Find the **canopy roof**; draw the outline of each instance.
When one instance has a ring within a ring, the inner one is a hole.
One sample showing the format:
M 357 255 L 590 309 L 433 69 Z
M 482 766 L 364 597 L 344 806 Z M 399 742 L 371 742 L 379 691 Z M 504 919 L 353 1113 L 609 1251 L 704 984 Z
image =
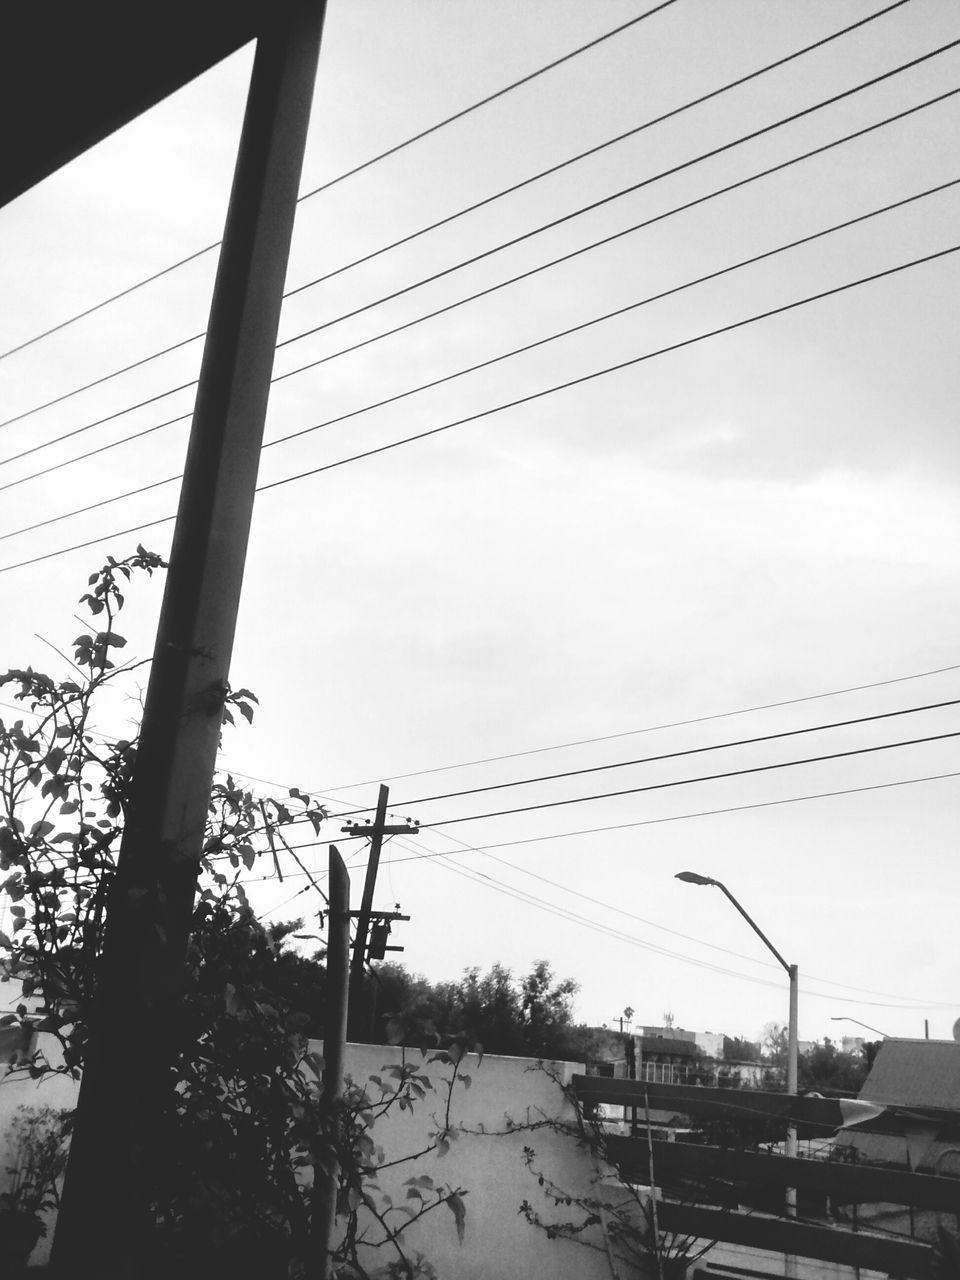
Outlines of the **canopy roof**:
M 257 36 L 267 22 L 276 18 L 288 0 L 149 0 L 50 0 L 42 4 L 18 0 L 3 7 L 0 35 L 0 207 Z

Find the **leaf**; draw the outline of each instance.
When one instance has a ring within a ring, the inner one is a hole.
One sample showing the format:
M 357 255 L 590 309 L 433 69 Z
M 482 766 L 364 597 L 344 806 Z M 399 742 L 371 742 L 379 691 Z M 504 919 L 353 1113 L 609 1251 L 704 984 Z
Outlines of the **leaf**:
M 463 1245 L 465 1233 L 465 1208 L 461 1196 L 457 1193 L 453 1193 L 447 1198 L 446 1203 L 453 1213 L 455 1220 L 458 1239 L 461 1246 Z
M 44 838 L 54 830 L 54 824 L 48 821 L 42 820 L 33 824 L 30 830 L 30 837 Z

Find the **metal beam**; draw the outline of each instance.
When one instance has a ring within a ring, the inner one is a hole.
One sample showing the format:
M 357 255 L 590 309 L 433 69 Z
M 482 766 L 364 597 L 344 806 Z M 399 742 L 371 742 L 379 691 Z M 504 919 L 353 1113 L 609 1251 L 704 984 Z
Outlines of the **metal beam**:
M 680 1142 L 653 1140 L 654 1165 L 659 1181 L 677 1177 L 707 1183 L 705 1198 L 709 1198 L 709 1183 L 713 1178 L 763 1189 L 778 1186 L 789 1186 L 830 1196 L 835 1203 L 884 1203 L 907 1205 L 954 1213 L 960 1211 L 960 1179 L 850 1164 L 839 1161 L 796 1158 Z M 629 1182 L 647 1182 L 648 1148 L 647 1140 L 608 1135 L 603 1143 L 609 1158 Z
M 933 1256 L 932 1247 L 915 1241 L 842 1230 L 781 1219 L 661 1201 L 658 1207 L 661 1227 L 667 1231 L 684 1233 L 705 1240 L 723 1241 L 790 1255 L 874 1269 L 912 1280 L 929 1277 Z

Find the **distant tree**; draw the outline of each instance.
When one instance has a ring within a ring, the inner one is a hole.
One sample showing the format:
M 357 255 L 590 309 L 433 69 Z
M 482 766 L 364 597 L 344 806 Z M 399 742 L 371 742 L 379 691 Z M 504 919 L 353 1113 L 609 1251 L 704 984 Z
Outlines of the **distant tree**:
M 518 978 L 499 963 L 483 974 L 478 967 L 466 969 L 459 980 L 435 984 L 395 963 L 378 964 L 365 979 L 363 1000 L 376 1003 L 377 1016 L 360 1024 L 370 1026 L 372 1040 L 427 1047 L 456 1040 L 465 1045 L 481 1045 L 484 1052 L 515 1056 L 582 1060 L 577 1055 L 585 1040 L 581 1030 L 573 1024 L 572 1003 L 578 984 L 572 979 L 557 980 L 548 961 L 538 960 L 527 975 Z
M 803 1090 L 828 1093 L 835 1092 L 858 1093 L 864 1083 L 869 1067 L 865 1056 L 842 1051 L 828 1037 L 799 1057 L 799 1087 Z
M 744 1038 L 723 1036 L 723 1056 L 726 1061 L 753 1062 L 759 1062 L 761 1058 L 760 1046 L 755 1043 Z

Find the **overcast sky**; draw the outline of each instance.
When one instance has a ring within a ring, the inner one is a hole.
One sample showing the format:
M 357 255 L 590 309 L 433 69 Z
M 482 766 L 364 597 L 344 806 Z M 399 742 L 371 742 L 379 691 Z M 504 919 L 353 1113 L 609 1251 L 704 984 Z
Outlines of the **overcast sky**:
M 577 1017 L 600 1024 L 632 1005 L 638 1021 L 752 1036 L 787 1015 L 786 977 L 718 891 L 676 882 L 687 867 L 725 882 L 801 974 L 800 1035 L 857 1033 L 841 1014 L 893 1034 L 949 1037 L 960 1006 L 957 738 L 467 822 L 450 820 L 960 731 L 957 707 L 430 803 L 444 794 L 960 699 L 957 313 L 958 255 L 951 255 L 262 495 L 256 507 L 232 678 L 261 697 L 256 723 L 227 737 L 225 763 L 257 784 L 312 789 L 340 808 L 375 804 L 377 781 L 391 783 L 391 807 L 435 826 L 387 848 L 377 899 L 414 917 L 398 936 L 407 965 L 437 980 L 500 961 L 520 973 L 541 957 L 581 983 Z M 959 48 L 342 322 L 346 313 L 959 39 L 960 10 L 948 0 L 911 0 L 837 41 L 289 299 L 280 339 L 326 326 L 278 352 L 276 374 L 296 369 L 943 94 L 960 84 Z M 419 386 L 960 177 L 957 96 L 276 384 L 267 419 L 268 442 Z M 882 9 L 860 0 L 682 0 L 300 206 L 287 285 L 297 287 Z M 5 351 L 218 239 L 221 233 L 252 51 L 247 48 L 0 211 L 0 349 Z M 1 494 L 2 666 L 59 663 L 35 632 L 63 646 L 76 634 L 75 601 L 104 554 L 169 548 L 172 524 L 118 534 L 175 510 L 176 483 L 11 537 L 13 531 L 180 473 L 186 420 L 30 480 L 25 477 L 191 411 L 190 388 L 52 445 L 51 440 L 197 377 L 202 344 L 197 342 L 2 429 Z M 565 0 L 330 0 L 302 190 L 315 187 L 654 6 Z M 955 186 L 528 352 L 264 451 L 262 481 L 280 480 L 563 383 L 955 245 L 960 204 Z M 0 362 L 4 420 L 204 330 L 215 259 L 212 252 Z M 317 907 L 297 878 L 250 885 L 257 907 L 282 919 Z M 149 654 L 161 588 L 138 590 L 126 625 L 135 651 Z M 357 893 L 364 852 L 346 842 Z M 132 709 L 119 699 L 109 714 L 117 733 Z M 303 856 L 325 868 L 326 843 Z

